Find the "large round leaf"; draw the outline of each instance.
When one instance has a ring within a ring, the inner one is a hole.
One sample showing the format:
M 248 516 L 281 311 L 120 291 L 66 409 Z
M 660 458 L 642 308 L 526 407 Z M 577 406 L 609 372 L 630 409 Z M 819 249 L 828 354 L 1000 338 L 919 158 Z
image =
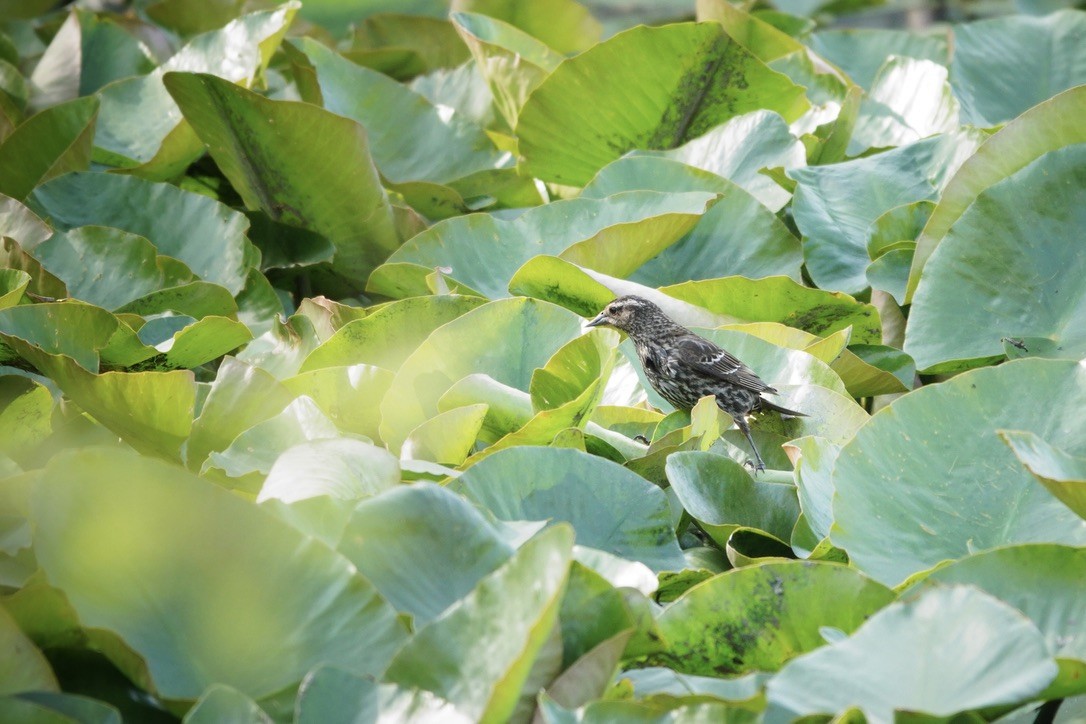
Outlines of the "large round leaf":
M 561 594 L 568 576 L 573 536 L 568 526 L 556 526 L 542 532 L 526 544 L 505 564 L 483 579 L 471 593 L 417 633 L 399 651 L 386 672 L 385 680 L 428 690 L 452 702 L 457 709 L 480 721 L 504 721 L 512 713 L 534 662 L 556 623 Z
M 88 450 L 56 458 L 46 470 L 31 499 L 35 553 L 47 578 L 70 599 L 85 626 L 113 630 L 146 661 L 157 692 L 170 699 L 195 699 L 212 683 L 228 684 L 256 699 L 296 684 L 318 662 L 334 663 L 359 673 L 380 674 L 407 635 L 392 609 L 346 559 L 225 490 L 196 479 L 178 467 L 115 451 Z
M 1050 542 L 1078 545 L 1086 544 L 1086 524 L 1036 482 L 994 431 L 1007 428 L 1034 431 L 1074 454 L 1086 453 L 1086 421 L 1079 412 L 1086 403 L 1086 368 L 1071 361 L 1027 359 L 966 373 L 948 381 L 911 392 L 877 413 L 840 452 L 834 472 L 833 543 L 849 552 L 851 563 L 882 582 L 894 584 L 939 562 L 1011 543 Z
M 718 23 L 682 23 L 659 27 L 638 27 L 620 34 L 560 65 L 533 93 L 521 110 L 516 130 L 526 170 L 545 180 L 570 185 L 584 185 L 601 168 L 631 149 L 668 149 L 683 143 L 737 115 L 759 109 L 773 110 L 791 122 L 809 107 L 801 87 L 772 70 L 727 35 Z
M 777 114 L 770 111 L 760 110 L 738 116 L 673 150 L 649 152 L 645 151 L 635 152 L 635 156 L 644 154 L 668 158 L 715 174 L 731 181 L 744 189 L 770 210 L 779 211 L 792 198 L 790 193 L 760 171 L 766 168 L 793 168 L 806 166 L 806 152 L 803 145 L 790 131 L 787 123 Z
M 1086 661 L 1086 622 L 1080 614 L 1080 607 L 1086 588 L 1086 548 L 1043 544 L 1026 544 L 993 550 L 967 557 L 935 571 L 914 588 L 936 585 L 958 584 L 975 586 L 1013 606 L 1030 618 L 1043 633 L 1050 650 L 1055 656 Z
M 743 466 L 721 455 L 698 451 L 675 452 L 667 458 L 666 469 L 668 480 L 684 508 L 710 535 L 723 548 L 732 532 L 741 527 L 755 528 L 787 541 L 800 513 L 795 487 L 789 484 L 774 482 L 763 482 L 753 478 Z
M 424 181 L 445 184 L 475 172 L 500 167 L 503 156 L 480 128 L 460 117 L 434 107 L 422 96 L 383 74 L 355 64 L 313 39 L 303 38 L 298 46 L 313 65 L 324 106 L 329 111 L 355 120 L 363 126 L 374 162 L 384 178 L 393 183 Z
M 1024 113 L 986 141 L 961 166 L 948 183 L 922 234 L 918 238 L 908 284 L 906 302 L 910 301 L 917 287 L 924 264 L 951 227 L 983 190 L 1023 168 L 1045 153 L 1069 145 L 1086 142 L 1086 127 L 1075 120 L 1086 111 L 1086 87 L 1079 87 L 1064 92 Z
M 954 50 L 951 71 L 955 91 L 962 103 L 963 122 L 980 126 L 993 126 L 1008 121 L 1059 92 L 1086 82 L 1086 13 L 1070 8 L 1042 17 L 1017 17 L 998 18 L 960 25 L 954 29 Z
M 464 314 L 434 331 L 403 363 L 381 405 L 381 438 L 395 451 L 418 425 L 438 413 L 438 400 L 456 382 L 474 373 L 485 373 L 501 383 L 526 391 L 536 368 L 542 367 L 557 349 L 580 333 L 583 319 L 555 305 L 528 299 L 509 299 L 489 303 Z
M 638 268 L 630 277 L 634 281 L 651 286 L 658 286 L 690 280 L 739 275 L 752 278 L 780 275 L 799 280 L 802 257 L 799 241 L 778 218 L 742 188 L 720 176 L 671 159 L 635 155 L 622 158 L 603 168 L 582 192 L 580 198 L 603 198 L 626 191 L 642 189 L 666 192 L 704 191 L 721 194 L 721 198 L 704 215 L 687 235 Z
M 879 154 L 832 165 L 807 167 L 788 172 L 798 183 L 793 203 L 795 221 L 803 235 L 804 254 L 812 279 L 820 288 L 856 293 L 868 287 L 865 272 L 870 261 L 866 246 L 868 227 L 885 212 L 897 206 L 923 200 L 935 199 L 952 174 L 979 145 L 981 135 L 977 132 L 962 131 L 930 138 Z
M 503 520 L 558 520 L 571 522 L 576 532 L 578 544 L 644 563 L 655 570 L 682 570 L 684 563 L 673 531 L 667 498 L 660 489 L 643 478 L 615 463 L 574 449 L 534 447 L 515 447 L 495 453 L 471 467 L 450 485 Z
M 101 107 L 94 141 L 100 155 L 112 166 L 135 167 L 134 172 L 147 177 L 162 180 L 178 175 L 203 152 L 202 145 L 184 119 L 163 83 L 165 73 L 173 71 L 212 73 L 224 78 L 229 82 L 249 85 L 263 72 L 300 6 L 298 2 L 288 2 L 273 10 L 251 13 L 235 19 L 224 26 L 194 38 L 151 74 L 126 78 L 110 84 L 100 91 Z
M 893 592 L 853 570 L 837 564 L 793 561 L 762 563 L 723 573 L 694 587 L 673 603 L 659 617 L 657 622 L 667 651 L 658 657 L 660 661 L 683 673 L 720 676 L 756 670 L 775 671 L 792 657 L 825 645 L 820 628 L 831 627 L 851 633 L 873 613 L 895 599 Z
M 1011 705 L 1032 699 L 1056 676 L 1057 668 L 1038 629 L 1017 610 L 971 587 L 947 587 L 927 592 L 917 600 L 891 605 L 876 614 L 852 636 L 790 662 L 779 674 L 768 682 L 766 692 L 771 706 L 789 718 L 816 713 L 835 713 L 853 706 L 861 707 L 869 721 L 894 722 L 896 709 L 947 717 L 959 712 L 999 705 Z
M 382 307 L 364 318 L 352 321 L 339 328 L 332 336 L 307 356 L 301 367 L 301 373 L 326 367 L 362 363 L 370 364 L 393 371 L 417 348 L 434 329 L 484 303 L 482 298 L 456 295 L 414 297 L 398 301 Z
M 1086 519 L 1086 458 L 1079 456 L 1073 456 L 1062 450 L 1051 445 L 1036 435 L 1026 431 L 1003 430 L 999 432 L 1000 437 L 1007 443 L 1024 466 L 1053 494 L 1081 517 Z
M 372 161 L 364 129 L 354 121 L 305 103 L 267 99 L 211 74 L 171 73 L 164 79 L 165 85 L 219 166 L 250 209 L 260 209 L 274 220 L 293 224 L 325 236 L 336 248 L 332 269 L 344 279 L 349 289 L 359 289 L 363 278 L 395 249 L 400 239 L 394 223 L 392 207 Z
M 199 278 L 222 285 L 236 296 L 245 285 L 248 266 L 255 262 L 252 245 L 245 236 L 249 223 L 245 216 L 206 196 L 184 191 L 173 185 L 153 183 L 138 178 L 113 174 L 78 173 L 62 176 L 37 188 L 27 203 L 59 229 L 93 225 L 112 227 L 143 236 L 151 242 L 160 254 L 180 260 Z
M 494 571 L 513 555 L 514 548 L 478 509 L 447 489 L 426 482 L 394 489 L 360 503 L 349 520 L 338 550 L 356 565 L 396 609 L 411 614 L 419 626 L 429 623 L 450 606 L 465 597 L 483 577 Z
M 43 111 L 19 126 L 0 146 L 0 193 L 23 200 L 38 184 L 71 171 L 84 171 L 89 167 L 98 105 L 97 98 L 86 96 Z
M 1030 165 L 984 190 L 953 226 L 927 262 L 914 298 L 906 332 L 905 351 L 912 355 L 920 369 L 929 373 L 955 371 L 981 364 L 1004 353 L 1003 337 L 1022 338 L 1027 354 L 1078 359 L 1086 355 L 1086 284 L 1086 256 L 1081 251 L 1081 241 L 1086 235 L 1086 142 L 1045 154 Z
M 904 30 L 881 28 L 822 29 L 808 37 L 809 46 L 823 57 L 837 65 L 856 83 L 864 88 L 869 88 L 879 70 L 890 56 L 903 56 L 909 58 L 929 60 L 944 65 L 949 63 L 949 44 L 946 32 L 917 33 Z
M 539 254 L 555 254 L 612 275 L 625 276 L 687 234 L 716 200 L 714 193 L 698 190 L 684 193 L 661 193 L 650 191 L 629 191 L 603 199 L 574 199 L 555 202 L 531 209 L 510 222 L 488 214 L 476 214 L 444 220 L 419 234 L 399 248 L 371 278 L 368 290 L 400 298 L 428 293 L 425 278 L 438 266 L 449 279 L 492 299 L 507 296 L 508 283 L 518 268 Z
M 531 93 L 565 58 L 536 38 L 500 19 L 474 13 L 455 12 L 450 17 L 457 30 L 470 50 L 493 95 L 494 104 L 510 127 L 514 127 L 520 110 Z

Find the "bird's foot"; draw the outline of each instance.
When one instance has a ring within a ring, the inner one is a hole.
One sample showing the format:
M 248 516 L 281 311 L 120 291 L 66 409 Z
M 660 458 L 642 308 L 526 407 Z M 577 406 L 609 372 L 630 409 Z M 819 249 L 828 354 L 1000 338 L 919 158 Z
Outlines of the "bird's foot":
M 744 464 L 745 466 L 749 466 L 755 474 L 765 471 L 765 467 L 764 463 L 760 460 L 756 462 L 752 460 L 747 459 Z

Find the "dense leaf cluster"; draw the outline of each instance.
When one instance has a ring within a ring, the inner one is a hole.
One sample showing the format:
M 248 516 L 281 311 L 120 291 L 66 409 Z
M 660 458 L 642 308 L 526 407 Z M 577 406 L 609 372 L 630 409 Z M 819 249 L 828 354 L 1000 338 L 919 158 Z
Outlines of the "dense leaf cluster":
M 1069 722 L 1086 712 L 1086 118 L 1086 12 L 966 20 L 920 32 L 834 29 L 831 20 L 865 1 L 783 0 L 761 3 L 465 0 L 136 1 L 132 3 L 0 1 L 0 721 L 368 722 L 373 721 L 894 721 L 903 719 L 1032 722 L 1041 701 Z M 645 384 L 628 340 L 582 323 L 616 295 L 638 293 L 742 359 L 808 417 L 752 422 L 769 471 L 753 476 L 745 443 L 711 399 L 675 413 Z

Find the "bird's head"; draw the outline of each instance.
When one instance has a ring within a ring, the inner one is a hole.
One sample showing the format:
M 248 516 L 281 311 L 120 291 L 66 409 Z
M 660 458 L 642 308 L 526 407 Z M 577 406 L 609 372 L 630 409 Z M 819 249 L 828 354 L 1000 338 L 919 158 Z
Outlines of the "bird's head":
M 641 332 L 650 330 L 662 324 L 670 324 L 670 322 L 658 306 L 646 299 L 636 296 L 628 295 L 617 298 L 606 305 L 602 311 L 586 325 L 590 327 L 603 326 L 610 326 L 635 336 Z

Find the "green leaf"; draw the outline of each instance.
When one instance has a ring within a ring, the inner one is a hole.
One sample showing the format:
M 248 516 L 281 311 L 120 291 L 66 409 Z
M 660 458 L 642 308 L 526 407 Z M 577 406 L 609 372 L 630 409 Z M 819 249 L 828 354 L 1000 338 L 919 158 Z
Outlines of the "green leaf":
M 451 295 L 410 297 L 384 306 L 367 316 L 345 324 L 332 336 L 306 357 L 301 367 L 302 373 L 330 366 L 365 363 L 391 370 L 397 369 L 410 354 L 438 327 L 485 303 L 483 299 L 471 296 Z
M 806 165 L 806 153 L 803 145 L 790 131 L 788 125 L 780 115 L 771 111 L 758 110 L 735 117 L 674 149 L 661 151 L 635 151 L 633 155 L 651 155 L 672 159 L 728 179 L 744 189 L 770 210 L 779 211 L 792 198 L 790 193 L 760 171 L 765 168 L 798 168 Z
M 74 8 L 53 37 L 30 77 L 34 92 L 31 106 L 39 110 L 95 93 L 103 86 L 113 81 L 132 76 L 142 75 L 153 70 L 155 63 L 150 50 L 133 34 L 109 17 L 103 17 L 79 8 Z
M 296 395 L 305 395 L 311 398 L 321 410 L 342 431 L 376 440 L 379 436 L 380 412 L 378 406 L 390 387 L 393 377 L 392 372 L 370 365 L 361 364 L 349 366 L 324 368 L 301 374 L 283 380 L 283 387 Z
M 564 59 L 544 43 L 500 19 L 473 13 L 454 12 L 450 17 L 461 37 L 470 50 L 493 95 L 495 105 L 510 128 L 515 127 L 519 113 L 531 93 Z
M 721 548 L 725 546 L 731 533 L 741 527 L 750 527 L 762 530 L 780 539 L 787 540 L 800 512 L 795 489 L 792 485 L 773 482 L 763 482 L 753 479 L 743 466 L 724 456 L 700 451 L 676 452 L 668 457 L 666 468 L 668 480 L 687 513 L 696 520 Z
M 220 684 L 212 684 L 199 698 L 194 705 L 185 715 L 184 724 L 214 724 L 218 722 L 228 721 L 234 724 L 271 724 L 272 720 L 268 716 L 252 699 L 232 687 Z
M 355 509 L 337 549 L 357 566 L 361 574 L 371 581 L 396 609 L 410 614 L 419 626 L 429 624 L 452 605 L 468 596 L 480 581 L 504 564 L 514 554 L 514 548 L 479 510 L 447 489 L 428 483 L 418 483 L 410 486 L 399 487 L 360 503 Z
M 894 207 L 918 201 L 935 199 L 947 180 L 979 144 L 979 132 L 962 131 L 930 138 L 872 156 L 836 164 L 791 170 L 788 175 L 799 183 L 793 203 L 795 222 L 803 234 L 805 260 L 813 280 L 820 288 L 857 293 L 868 287 L 865 272 L 869 262 L 866 246 L 868 227 L 885 212 Z
M 431 691 L 453 703 L 457 710 L 480 721 L 501 721 L 512 713 L 531 666 L 557 619 L 558 606 L 568 573 L 573 535 L 567 526 L 556 526 L 541 533 L 522 547 L 512 559 L 481 581 L 474 591 L 416 634 L 398 653 L 386 673 L 386 679 L 405 686 L 414 686 Z
M 211 683 L 227 684 L 255 700 L 298 683 L 307 671 L 321 661 L 362 674 L 379 674 L 407 637 L 393 610 L 346 559 L 227 491 L 197 479 L 178 467 L 125 453 L 88 450 L 56 458 L 46 469 L 32 497 L 35 554 L 50 581 L 66 593 L 84 625 L 116 631 L 146 662 L 157 693 L 171 699 L 194 699 Z M 182 584 L 177 571 L 187 571 Z
M 745 676 L 725 679 L 713 677 L 705 677 L 678 673 L 671 669 L 660 667 L 647 667 L 624 671 L 618 677 L 621 682 L 629 681 L 633 688 L 635 697 L 639 699 L 668 696 L 681 697 L 693 694 L 718 699 L 724 701 L 747 701 L 759 695 L 760 681 L 767 677 L 763 674 L 753 674 Z
M 58 178 L 37 188 L 29 198 L 28 205 L 42 216 L 49 218 L 56 229 L 66 230 L 89 225 L 111 227 L 146 237 L 160 255 L 182 261 L 198 278 L 219 284 L 235 295 L 241 292 L 246 280 L 247 268 L 255 262 L 253 249 L 245 234 L 249 224 L 243 215 L 208 197 L 184 191 L 170 184 L 152 183 L 139 178 L 105 173 L 75 173 Z
M 192 433 L 185 446 L 185 461 L 189 470 L 198 471 L 210 453 L 225 450 L 236 437 L 249 428 L 280 413 L 295 397 L 290 390 L 265 371 L 229 357 L 220 366 L 197 418 L 192 425 Z
M 559 520 L 569 522 L 576 531 L 578 545 L 589 546 L 626 559 L 642 562 L 654 570 L 680 570 L 684 563 L 674 536 L 666 496 L 655 486 L 634 473 L 612 462 L 572 449 L 533 447 L 515 447 L 498 452 L 472 466 L 451 483 L 451 487 L 494 514 L 499 520 Z
M 955 91 L 962 104 L 963 121 L 978 126 L 993 126 L 1010 120 L 1064 90 L 1086 83 L 1086 50 L 1077 39 L 1086 31 L 1086 13 L 1067 8 L 1042 17 L 995 18 L 956 26 L 954 30 L 954 51 L 951 69 Z
M 309 498 L 324 495 L 343 500 L 353 500 L 374 495 L 398 485 L 400 477 L 398 461 L 385 450 L 367 442 L 349 439 L 324 439 L 292 446 L 284 450 L 275 460 L 260 490 L 257 502 L 274 498 L 290 503 Z
M 19 462 L 27 463 L 33 460 L 33 451 L 52 431 L 52 415 L 54 407 L 54 399 L 48 388 L 28 378 L 12 375 L 1 375 L 0 380 L 0 452 Z
M 477 13 L 508 23 L 533 36 L 560 53 L 570 55 L 584 51 L 599 42 L 602 30 L 601 25 L 586 8 L 574 0 L 543 0 L 529 4 L 520 3 L 515 0 L 455 0 L 454 7 L 457 11 Z
M 255 425 L 242 433 L 222 452 L 211 452 L 201 469 L 201 475 L 211 474 L 217 479 L 221 479 L 220 472 L 231 480 L 222 480 L 226 486 L 256 493 L 279 457 L 291 447 L 312 441 L 337 439 L 341 434 L 329 418 L 307 397 L 299 397 L 289 404 L 277 415 Z
M 931 61 L 902 57 L 892 57 L 880 68 L 861 106 L 848 149 L 849 155 L 858 155 L 868 149 L 905 145 L 939 133 L 953 133 L 959 127 L 959 106 L 948 81 L 948 71 L 944 66 Z
M 0 236 L 13 238 L 25 250 L 30 250 L 53 234 L 53 229 L 26 206 L 16 200 L 0 194 Z
M 508 296 L 507 286 L 517 269 L 538 254 L 553 254 L 616 276 L 625 276 L 685 236 L 718 198 L 706 192 L 666 193 L 631 191 L 603 199 L 575 199 L 558 201 L 531 209 L 510 222 L 485 213 L 444 220 L 404 243 L 372 277 L 367 290 L 389 296 L 402 297 L 427 293 L 425 277 L 437 267 L 443 267 L 446 278 L 492 299 Z
M 822 438 L 812 436 L 798 439 L 789 443 L 789 456 L 793 459 L 796 485 L 800 507 L 805 521 L 814 535 L 820 540 L 829 536 L 833 521 L 832 500 L 834 491 L 832 476 L 833 467 L 840 452 L 840 446 Z
M 160 345 L 156 348 L 165 353 L 165 367 L 189 369 L 195 368 L 223 356 L 250 341 L 252 336 L 248 328 L 240 322 L 217 316 L 208 316 L 185 327 L 172 336 L 168 344 Z
M 23 297 L 25 292 L 32 280 L 29 274 L 20 270 L 8 268 L 0 269 L 0 309 L 17 305 Z
M 155 372 L 108 372 L 98 375 L 89 372 L 69 358 L 62 356 L 41 357 L 33 362 L 43 373 L 54 381 L 64 394 L 100 423 L 141 452 L 174 460 L 180 459 L 180 449 L 192 429 L 196 390 L 193 374 L 189 371 Z
M 926 32 L 921 32 L 881 28 L 859 28 L 831 29 L 814 32 L 809 39 L 809 45 L 817 53 L 839 67 L 856 83 L 866 89 L 871 87 L 879 70 L 891 56 L 928 60 L 945 66 L 949 64 L 949 40 L 947 30 L 940 28 L 934 28 Z
M 879 580 L 893 585 L 942 561 L 1009 544 L 1033 542 L 1086 543 L 1086 524 L 1040 486 L 994 431 L 1011 427 L 1038 433 L 1075 456 L 1086 452 L 1078 408 L 1085 403 L 1084 368 L 1072 361 L 1028 359 L 966 373 L 937 385 L 924 387 L 898 399 L 875 415 L 840 452 L 833 474 L 834 493 L 832 542 L 847 551 L 853 565 Z
M 561 64 L 533 93 L 520 113 L 516 129 L 526 171 L 547 181 L 571 185 L 585 185 L 598 170 L 631 149 L 666 149 L 677 146 L 740 114 L 757 109 L 773 110 L 792 122 L 809 107 L 801 88 L 767 67 L 727 35 L 717 23 L 684 23 L 655 28 L 639 27 L 622 33 Z
M 660 614 L 658 622 L 667 651 L 653 658 L 682 673 L 719 676 L 752 671 L 777 671 L 791 658 L 825 645 L 820 629 L 829 626 L 849 633 L 859 628 L 868 617 L 894 600 L 893 591 L 847 567 L 835 564 L 793 561 L 762 563 L 726 572 L 692 588 Z
M 1045 153 L 1070 145 L 1086 142 L 1086 129 L 1071 120 L 1086 108 L 1086 88 L 1079 87 L 1064 92 L 1024 113 L 986 141 L 965 161 L 947 184 L 931 217 L 918 239 L 907 290 L 907 302 L 911 302 L 927 260 L 952 226 L 984 190 L 1027 166 Z
M 909 593 L 946 585 L 967 585 L 974 586 L 1016 608 L 1032 620 L 1044 635 L 1050 652 L 1058 657 L 1086 660 L 1086 624 L 1076 612 L 1082 582 L 1086 573 L 1086 552 L 1082 548 L 1045 544 L 1026 544 L 1002 548 L 973 555 L 935 570 L 922 581 L 909 589 Z
M 365 133 L 356 122 L 304 103 L 269 100 L 217 77 L 205 74 L 177 73 L 165 77 L 165 85 L 223 172 L 244 199 L 248 208 L 261 210 L 274 220 L 297 225 L 327 237 L 337 249 L 331 268 L 349 288 L 360 288 L 362 279 L 399 244 L 388 199 L 371 160 Z
M 415 181 L 426 181 L 445 185 L 478 171 L 504 166 L 502 156 L 481 128 L 455 114 L 437 108 L 421 95 L 382 74 L 355 64 L 312 39 L 302 39 L 297 46 L 313 65 L 324 107 L 331 112 L 353 119 L 364 127 L 373 159 L 383 178 L 394 184 Z
M 613 677 L 626 646 L 633 632 L 632 628 L 615 635 L 599 644 L 564 670 L 545 690 L 546 695 L 560 705 L 569 708 L 577 707 L 600 698 Z
M 726 278 L 688 282 L 661 288 L 662 293 L 705 308 L 713 312 L 733 317 L 736 321 L 777 322 L 821 336 L 852 327 L 851 340 L 857 343 L 876 343 L 881 341 L 881 324 L 877 310 L 870 304 L 860 302 L 847 294 L 825 291 L 804 286 L 788 278 L 774 277 L 756 280 L 734 276 Z
M 398 80 L 406 80 L 416 75 L 439 69 L 456 68 L 471 57 L 452 24 L 447 20 L 417 15 L 384 12 L 369 17 L 354 27 L 349 46 L 343 55 L 359 65 L 377 70 Z
M 779 219 L 747 192 L 728 180 L 667 158 L 656 158 L 636 153 L 613 162 L 600 171 L 581 194 L 581 198 L 603 198 L 638 189 L 666 192 L 688 191 L 704 191 L 722 195 L 687 235 L 644 264 L 631 275 L 632 280 L 650 286 L 659 286 L 692 279 L 704 279 L 737 274 L 751 278 L 781 275 L 799 280 L 802 257 L 799 242 Z
M 179 174 L 204 152 L 200 141 L 184 121 L 176 104 L 163 84 L 164 75 L 169 72 L 214 73 L 224 78 L 224 82 L 251 85 L 263 72 L 301 4 L 292 1 L 268 11 L 256 12 L 237 18 L 223 27 L 196 37 L 149 75 L 125 78 L 103 88 L 100 93 L 101 110 L 95 138 L 96 159 L 108 164 L 132 169 L 132 173 L 158 180 L 168 179 Z
M 1052 446 L 1043 439 L 1028 431 L 1003 430 L 998 433 L 1029 472 L 1057 498 L 1064 503 L 1081 517 L 1086 519 L 1086 459 L 1070 455 L 1063 450 Z
M 97 372 L 99 368 L 99 354 L 119 327 L 118 319 L 101 308 L 74 301 L 15 306 L 0 310 L 0 338 L 33 363 L 52 355 L 63 355 L 88 371 Z
M 499 382 L 527 391 L 533 370 L 544 365 L 556 349 L 581 333 L 582 319 L 554 305 L 527 299 L 506 299 L 483 305 L 460 316 L 435 330 L 400 366 L 388 392 L 381 404 L 381 438 L 391 449 L 398 450 L 411 431 L 438 412 L 438 400 L 454 383 L 474 373 L 486 373 Z
M 19 200 L 25 199 L 37 185 L 57 176 L 73 171 L 84 171 L 90 166 L 91 148 L 98 108 L 98 98 L 87 97 L 71 101 L 48 109 L 28 119 L 0 144 L 0 192 Z
M 957 586 L 928 591 L 913 601 L 893 604 L 878 612 L 852 636 L 795 659 L 768 682 L 766 691 L 770 706 L 778 707 L 784 717 L 833 712 L 857 705 L 871 721 L 894 721 L 894 710 L 907 710 L 945 717 L 968 710 L 1021 703 L 1032 699 L 1056 676 L 1057 668 L 1038 629 L 1017 610 L 973 588 Z
M 474 447 L 489 408 L 487 404 L 470 404 L 443 412 L 424 422 L 412 431 L 402 446 L 401 455 L 404 459 L 425 460 L 458 467 L 468 458 Z
M 164 271 L 157 263 L 156 249 L 147 238 L 121 230 L 100 226 L 82 226 L 58 232 L 34 248 L 33 254 L 47 270 L 62 280 L 72 296 L 109 309 L 115 310 L 162 288 L 165 280 Z
M 1086 355 L 1086 334 L 1079 320 L 1086 312 L 1086 291 L 1080 283 L 1086 273 L 1086 260 L 1078 251 L 1079 240 L 1086 234 L 1086 143 L 1051 152 L 981 192 L 951 228 L 924 266 L 924 276 L 914 296 L 906 333 L 905 349 L 923 373 L 952 372 L 984 364 L 1004 353 L 1002 338 L 1042 337 L 1050 349 L 1027 345 L 1026 354 L 1077 359 Z
M 59 686 L 47 659 L 28 637 L 20 629 L 14 620 L 4 609 L 0 607 L 0 678 L 0 695 L 7 695 L 33 691 L 59 691 Z

